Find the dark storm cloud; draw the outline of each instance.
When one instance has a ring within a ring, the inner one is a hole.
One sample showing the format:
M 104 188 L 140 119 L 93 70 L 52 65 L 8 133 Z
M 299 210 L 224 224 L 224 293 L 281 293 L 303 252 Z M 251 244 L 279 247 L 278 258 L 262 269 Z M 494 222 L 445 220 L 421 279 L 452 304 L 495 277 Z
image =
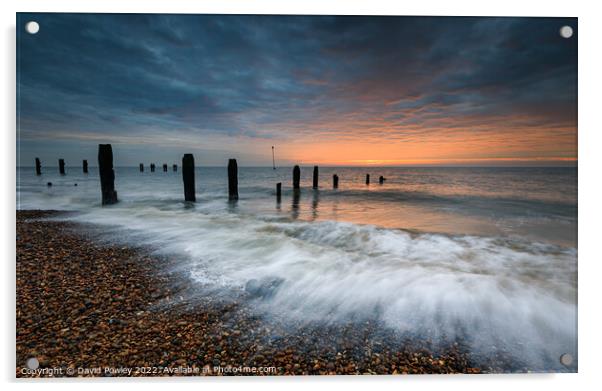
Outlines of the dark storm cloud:
M 542 18 L 476 18 L 279 16 L 19 14 L 18 81 L 21 138 L 26 140 L 87 139 L 132 143 L 137 137 L 190 140 L 205 137 L 244 137 L 248 139 L 287 139 L 299 136 L 354 139 L 368 135 L 395 139 L 414 138 L 454 128 L 479 132 L 506 131 L 492 129 L 489 124 L 505 122 L 510 133 L 513 124 L 528 127 L 575 127 L 576 117 L 576 39 L 562 39 L 557 30 L 567 23 L 576 30 L 576 19 Z M 28 20 L 37 20 L 42 28 L 36 36 L 23 33 L 22 26 Z

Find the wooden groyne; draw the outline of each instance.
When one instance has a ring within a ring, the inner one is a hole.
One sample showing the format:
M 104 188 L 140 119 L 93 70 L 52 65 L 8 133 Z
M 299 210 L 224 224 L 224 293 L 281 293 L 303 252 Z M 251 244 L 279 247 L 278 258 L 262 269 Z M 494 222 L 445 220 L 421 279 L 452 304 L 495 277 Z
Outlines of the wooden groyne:
M 239 196 L 238 191 L 238 172 L 237 163 L 236 159 L 229 159 L 227 173 L 228 171 L 228 190 L 229 200 L 238 200 Z
M 195 187 L 195 175 L 194 158 L 192 154 L 185 154 L 182 159 L 182 172 L 184 185 L 184 189 L 185 201 L 192 202 L 196 202 Z
M 293 171 L 293 189 L 298 190 L 300 189 L 300 167 L 297 165 L 295 165 Z
M 117 193 L 115 190 L 114 183 L 115 175 L 113 167 L 113 156 L 111 144 L 99 144 L 98 155 L 98 160 L 100 179 L 101 183 L 102 203 L 104 205 L 113 204 L 117 203 Z
M 65 163 L 64 159 L 59 159 L 59 172 L 61 175 L 65 175 Z
M 113 154 L 111 144 L 98 144 L 98 160 L 101 185 L 102 205 L 118 203 L 117 193 L 115 189 L 115 173 L 113 165 Z M 184 201 L 196 202 L 195 176 L 194 155 L 185 153 L 182 158 L 182 175 L 184 187 Z M 238 169 L 237 160 L 233 158 L 228 160 L 227 172 L 228 178 L 228 200 L 239 200 L 238 181 Z M 292 175 L 293 205 L 297 206 L 300 198 L 301 178 L 301 170 L 299 165 L 294 165 Z M 313 166 L 312 187 L 315 191 L 319 189 L 319 166 Z M 276 187 L 276 196 L 279 205 L 282 197 L 282 182 L 277 182 Z M 332 189 L 339 189 L 339 174 L 332 174 Z M 35 157 L 35 175 L 42 175 L 40 158 Z M 60 175 L 65 175 L 65 159 L 58 159 Z M 82 163 L 83 173 L 88 175 L 88 160 L 83 158 Z M 378 179 L 378 184 L 383 185 L 387 178 L 381 175 Z M 365 175 L 365 184 L 370 186 L 370 174 Z M 168 172 L 168 163 L 163 163 L 162 167 L 164 172 Z M 179 164 L 172 164 L 172 171 L 177 172 Z M 139 171 L 144 173 L 144 163 L 139 163 Z M 150 163 L 150 171 L 155 172 L 155 163 Z M 52 182 L 47 182 L 48 187 L 52 186 Z M 314 197 L 319 196 L 316 191 Z

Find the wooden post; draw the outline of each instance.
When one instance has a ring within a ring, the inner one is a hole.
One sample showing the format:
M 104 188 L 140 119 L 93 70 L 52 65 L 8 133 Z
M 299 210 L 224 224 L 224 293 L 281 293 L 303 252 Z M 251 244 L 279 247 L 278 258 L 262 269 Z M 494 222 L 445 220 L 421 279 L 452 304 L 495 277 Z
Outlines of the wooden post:
M 164 163 L 163 166 L 163 172 L 167 172 L 168 170 L 168 165 Z
M 238 192 L 238 176 L 237 163 L 236 159 L 229 159 L 228 168 L 228 184 L 229 200 L 238 200 L 239 197 Z
M 379 179 L 379 183 L 380 185 L 384 184 L 384 176 L 380 176 Z
M 280 202 L 281 200 L 281 193 L 282 183 L 280 182 L 276 184 L 276 190 L 277 202 Z
M 300 189 L 300 169 L 298 165 L 295 165 L 293 171 L 293 189 L 297 190 Z
M 144 167 L 143 163 L 140 163 L 139 166 L 139 170 L 140 172 L 144 172 Z
M 314 189 L 318 189 L 318 183 L 319 171 L 318 166 L 314 166 L 313 171 L 313 184 L 312 188 Z
M 61 175 L 65 175 L 65 164 L 64 159 L 59 159 L 59 171 Z
M 195 189 L 195 183 L 194 162 L 194 158 L 192 154 L 185 154 L 182 159 L 182 170 L 184 186 L 185 201 L 196 202 Z
M 337 174 L 334 174 L 333 177 L 333 188 L 335 189 L 339 188 L 338 187 L 339 178 Z
M 88 164 L 87 160 L 84 159 L 83 162 L 83 173 L 87 174 L 88 172 Z
M 41 175 L 41 164 L 40 159 L 36 157 L 35 160 L 35 167 L 36 175 Z
M 98 157 L 99 171 L 101 184 L 102 202 L 103 205 L 113 204 L 117 202 L 117 193 L 114 187 L 114 182 L 115 176 L 113 168 L 113 156 L 111 144 L 99 144 Z
M 366 174 L 366 185 L 369 185 L 370 183 L 370 174 Z
M 150 165 L 151 172 L 155 172 L 155 165 L 156 164 L 152 163 Z
M 173 167 L 173 172 L 177 172 L 177 168 L 178 168 L 177 164 L 173 164 L 172 169 Z

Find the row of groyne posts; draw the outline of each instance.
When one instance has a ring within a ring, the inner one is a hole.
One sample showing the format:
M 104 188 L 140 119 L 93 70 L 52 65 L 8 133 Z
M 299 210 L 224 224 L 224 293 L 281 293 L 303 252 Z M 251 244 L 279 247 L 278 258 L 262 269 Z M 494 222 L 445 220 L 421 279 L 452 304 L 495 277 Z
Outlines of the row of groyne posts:
M 98 164 L 101 187 L 102 201 L 103 205 L 113 204 L 118 201 L 114 183 L 115 177 L 113 165 L 113 154 L 111 144 L 99 144 L 98 153 Z M 195 170 L 193 154 L 184 154 L 182 161 L 182 174 L 184 186 L 184 193 L 185 201 L 196 202 L 195 181 Z M 228 192 L 230 201 L 239 199 L 238 188 L 238 169 L 236 159 L 229 159 L 227 171 L 228 173 Z M 293 191 L 300 191 L 300 167 L 296 164 L 293 169 Z M 318 190 L 318 178 L 319 170 L 318 166 L 314 166 L 312 188 Z M 282 194 L 282 182 L 276 183 L 276 197 L 279 202 Z M 36 175 L 41 175 L 41 164 L 40 159 L 35 157 L 35 167 Z M 65 163 L 64 159 L 59 159 L 59 173 L 65 176 Z M 339 183 L 339 175 L 333 174 L 333 188 L 337 190 Z M 87 160 L 83 160 L 83 172 L 88 174 L 88 164 Z M 365 181 L 366 185 L 370 185 L 370 174 L 366 174 Z M 155 164 L 151 162 L 150 167 L 151 172 L 155 172 Z M 379 184 L 383 184 L 386 178 L 379 176 Z M 163 171 L 168 172 L 168 164 L 163 164 Z M 144 172 L 144 165 L 140 163 L 139 168 L 140 172 Z M 172 168 L 175 173 L 177 170 L 177 164 L 173 164 Z M 48 182 L 49 187 L 52 184 Z

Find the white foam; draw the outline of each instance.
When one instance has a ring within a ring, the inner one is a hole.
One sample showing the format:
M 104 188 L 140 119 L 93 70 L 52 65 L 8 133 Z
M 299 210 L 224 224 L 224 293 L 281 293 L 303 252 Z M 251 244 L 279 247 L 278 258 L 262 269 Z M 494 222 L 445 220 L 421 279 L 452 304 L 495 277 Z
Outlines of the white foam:
M 136 242 L 160 247 L 160 252 L 180 255 L 193 280 L 200 287 L 241 290 L 249 280 L 283 279 L 282 283 L 269 298 L 259 299 L 259 306 L 266 313 L 296 321 L 336 322 L 359 317 L 377 317 L 396 330 L 437 339 L 462 336 L 471 340 L 474 349 L 486 355 L 493 345 L 537 368 L 547 368 L 563 353 L 576 354 L 576 250 L 546 244 L 507 239 L 466 236 L 453 237 L 429 234 L 413 235 L 400 230 L 381 229 L 371 226 L 328 221 L 311 223 L 296 221 L 277 222 L 221 211 L 212 211 L 210 205 L 191 210 L 177 208 L 166 210 L 148 206 L 121 212 L 116 208 L 95 210 L 77 218 L 89 222 L 117 225 L 137 233 Z
M 204 287 L 242 291 L 249 280 L 282 279 L 281 283 L 270 297 L 257 299 L 258 308 L 271 316 L 303 322 L 312 321 L 339 322 L 350 318 L 377 317 L 394 330 L 435 338 L 452 338 L 457 335 L 469 338 L 475 352 L 486 354 L 499 348 L 536 368 L 557 368 L 559 355 L 569 353 L 576 357 L 576 292 L 577 252 L 575 248 L 556 246 L 525 239 L 429 234 L 414 235 L 404 231 L 335 221 L 306 222 L 291 220 L 289 214 L 274 212 L 273 203 L 259 209 L 250 207 L 251 201 L 241 200 L 236 208 L 223 201 L 224 195 L 203 190 L 200 200 L 194 207 L 186 207 L 181 201 L 181 177 L 144 177 L 138 181 L 123 181 L 118 187 L 120 203 L 108 208 L 99 207 L 98 178 L 79 178 L 76 192 L 70 177 L 32 177 L 19 184 L 20 208 L 65 209 L 83 211 L 75 219 L 85 222 L 116 226 L 120 239 L 158 248 L 161 253 L 179 255 L 182 260 L 181 268 L 188 272 L 202 295 Z M 340 208 L 357 206 L 341 201 Z M 49 190 L 45 185 L 47 179 L 55 183 Z M 300 208 L 310 210 L 307 198 Z M 450 218 L 450 225 L 459 224 L 460 219 Z M 157 187 L 158 197 L 149 186 Z

